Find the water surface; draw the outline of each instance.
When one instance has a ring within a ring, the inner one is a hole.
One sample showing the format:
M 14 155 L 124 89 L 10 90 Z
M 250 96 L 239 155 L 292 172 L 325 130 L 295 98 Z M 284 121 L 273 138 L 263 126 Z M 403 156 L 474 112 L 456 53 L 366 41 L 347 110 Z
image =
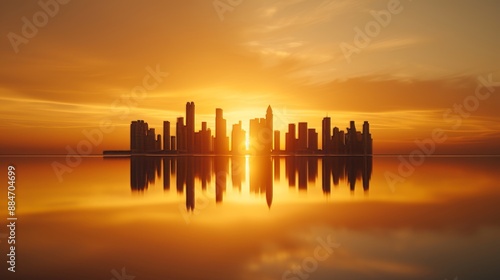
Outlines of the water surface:
M 400 174 L 401 161 L 396 157 L 298 157 L 150 157 L 116 158 L 87 157 L 59 182 L 51 166 L 54 161 L 64 162 L 64 158 L 2 158 L 0 167 L 6 177 L 8 163 L 15 164 L 17 187 L 17 261 L 15 279 L 113 279 L 124 272 L 138 280 L 147 279 L 455 279 L 497 279 L 500 269 L 497 264 L 500 256 L 500 220 L 499 157 L 429 157 L 410 174 Z M 0 245 L 4 265 L 7 258 L 6 238 L 3 234 Z M 388 171 L 404 179 L 394 184 L 387 180 Z M 6 195 L 0 197 L 0 205 L 7 205 Z M 11 275 L 3 264 L 1 275 Z

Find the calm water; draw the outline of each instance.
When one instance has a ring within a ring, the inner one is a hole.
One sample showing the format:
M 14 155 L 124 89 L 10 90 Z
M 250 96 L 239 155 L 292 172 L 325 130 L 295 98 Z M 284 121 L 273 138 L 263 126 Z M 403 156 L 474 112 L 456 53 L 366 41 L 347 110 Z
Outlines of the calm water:
M 54 161 L 64 162 L 64 158 L 3 158 L 0 165 L 2 180 L 6 181 L 8 163 L 16 166 L 17 221 L 16 225 L 16 273 L 7 273 L 6 226 L 0 230 L 1 274 L 16 279 L 306 279 L 499 279 L 500 235 L 500 158 L 446 157 L 427 158 L 412 171 L 396 157 L 350 158 L 288 157 L 198 157 L 86 158 L 59 182 L 51 166 Z M 3 216 L 2 224 L 6 223 L 7 196 L 4 191 L 0 199 Z

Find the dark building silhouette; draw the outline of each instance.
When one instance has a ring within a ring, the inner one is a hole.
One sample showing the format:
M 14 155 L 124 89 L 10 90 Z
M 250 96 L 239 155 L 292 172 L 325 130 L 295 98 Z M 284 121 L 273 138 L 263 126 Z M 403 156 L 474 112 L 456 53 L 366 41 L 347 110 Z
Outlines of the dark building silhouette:
M 215 142 L 215 153 L 218 154 L 227 154 L 229 146 L 228 145 L 229 142 L 226 131 L 226 121 L 223 117 L 223 110 L 217 107 L 216 112 L 216 121 Z
M 322 123 L 322 152 L 325 154 L 329 154 L 333 152 L 332 147 L 331 125 L 331 121 L 330 117 L 324 117 Z
M 305 122 L 299 122 L 298 125 L 298 144 L 297 151 L 303 153 L 304 153 L 307 151 L 308 143 L 308 124 Z
M 311 153 L 316 153 L 318 150 L 318 134 L 315 129 L 311 128 L 309 129 L 308 130 L 308 146 L 307 150 Z
M 281 150 L 280 145 L 281 147 L 280 138 L 280 132 L 279 130 L 275 130 L 274 133 L 274 149 L 273 151 L 277 153 L 279 153 Z
M 195 149 L 194 141 L 195 127 L 195 106 L 194 102 L 187 102 L 186 107 L 186 149 L 187 153 L 193 153 Z
M 170 151 L 171 149 L 171 143 L 170 126 L 170 122 L 168 121 L 164 121 L 163 124 L 163 147 L 164 151 Z
M 273 112 L 271 106 L 267 107 L 265 118 L 254 118 L 249 121 L 249 133 L 250 145 L 247 151 L 246 140 L 246 133 L 242 128 L 242 122 L 240 121 L 232 126 L 231 137 L 231 143 L 227 131 L 227 122 L 223 117 L 223 112 L 222 108 L 216 108 L 215 125 L 215 136 L 207 126 L 207 122 L 201 122 L 202 129 L 195 132 L 195 102 L 186 102 L 186 117 L 178 117 L 176 122 L 175 137 L 171 134 L 170 121 L 163 121 L 163 137 L 155 134 L 155 129 L 148 127 L 147 123 L 142 120 L 132 121 L 130 128 L 130 150 L 131 154 L 144 153 L 159 153 L 163 150 L 165 154 L 175 153 L 180 154 L 225 154 L 242 155 L 247 153 L 257 155 L 281 154 L 282 150 L 281 146 L 280 131 L 273 131 Z M 301 122 L 288 124 L 288 130 L 285 134 L 285 142 L 284 153 L 289 155 L 300 154 L 315 154 L 320 152 L 325 155 L 373 155 L 373 141 L 368 121 L 364 121 L 362 130 L 358 132 L 354 121 L 350 121 L 349 127 L 344 131 L 332 126 L 330 117 L 324 117 L 322 121 L 321 136 L 321 152 L 319 148 L 319 135 L 315 128 L 308 128 L 308 122 Z
M 249 123 L 250 132 L 249 130 L 250 145 L 249 150 L 250 154 L 266 155 L 272 153 L 273 139 L 273 115 L 272 110 L 269 105 L 266 112 L 266 118 L 259 118 L 251 119 Z
M 145 150 L 148 151 L 154 151 L 156 147 L 156 140 L 155 129 L 153 128 L 149 128 L 147 132 L 146 141 L 146 145 Z
M 176 143 L 178 153 L 186 153 L 187 151 L 187 132 L 186 127 L 184 124 L 184 119 L 183 117 L 179 117 L 177 118 L 176 127 L 176 139 L 177 145 Z
M 130 153 L 139 153 L 156 152 L 161 150 L 161 136 L 155 134 L 155 128 L 148 128 L 148 123 L 141 120 L 136 121 L 132 121 L 130 127 Z
M 130 149 L 132 153 L 138 153 L 145 152 L 146 148 L 146 141 L 148 130 L 148 124 L 142 120 L 138 120 L 136 121 L 132 121 L 130 127 Z
M 156 151 L 160 151 L 162 150 L 162 146 L 161 135 L 159 134 L 155 137 L 157 137 L 155 145 L 155 149 Z
M 212 136 L 211 131 L 208 127 L 207 129 L 207 124 L 206 122 L 202 122 L 202 128 L 200 132 L 200 152 L 204 154 L 207 154 L 212 152 Z
M 171 139 L 170 142 L 171 146 L 170 150 L 172 151 L 176 151 L 177 150 L 176 143 L 176 138 L 175 136 L 171 136 L 170 139 Z
M 286 146 L 285 148 L 287 153 L 293 153 L 297 150 L 295 150 L 296 143 L 295 124 L 289 124 L 288 127 L 288 131 L 285 136 L 286 140 Z
M 363 154 L 366 155 L 372 154 L 372 145 L 373 147 L 371 134 L 369 131 L 369 125 L 368 121 L 365 121 L 363 125 L 363 137 L 362 141 L 363 149 Z
M 237 155 L 242 155 L 246 153 L 246 134 L 245 130 L 242 129 L 242 123 L 240 120 L 239 123 L 233 125 L 231 137 L 231 153 Z
M 264 135 L 264 141 L 265 149 L 264 153 L 267 154 L 271 153 L 273 149 L 273 112 L 271 106 L 269 105 L 266 111 L 266 127 L 263 133 Z

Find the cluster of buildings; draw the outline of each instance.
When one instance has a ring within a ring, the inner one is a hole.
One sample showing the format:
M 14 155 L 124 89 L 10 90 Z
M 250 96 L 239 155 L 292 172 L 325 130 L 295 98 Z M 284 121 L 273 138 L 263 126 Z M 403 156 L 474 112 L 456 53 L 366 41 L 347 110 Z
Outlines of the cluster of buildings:
M 231 142 L 227 132 L 227 123 L 223 116 L 223 109 L 216 108 L 215 125 L 215 137 L 205 121 L 201 123 L 201 130 L 195 132 L 195 102 L 187 102 L 186 107 L 186 117 L 178 117 L 175 126 L 175 136 L 171 134 L 171 124 L 168 120 L 163 122 L 163 140 L 160 134 L 156 135 L 154 128 L 149 128 L 147 123 L 142 120 L 132 121 L 130 128 L 130 150 L 131 154 L 152 153 L 179 154 L 299 154 L 325 154 L 368 155 L 372 154 L 373 141 L 369 129 L 369 124 L 366 120 L 361 131 L 356 130 L 355 122 L 351 121 L 345 132 L 337 127 L 331 128 L 331 117 L 325 117 L 322 122 L 322 148 L 318 148 L 318 132 L 313 128 L 308 128 L 308 123 L 288 124 L 288 130 L 285 134 L 285 147 L 281 150 L 280 130 L 273 130 L 273 116 L 272 107 L 268 107 L 264 118 L 256 118 L 249 121 L 249 140 L 247 144 L 246 132 L 242 127 L 242 122 L 232 125 Z

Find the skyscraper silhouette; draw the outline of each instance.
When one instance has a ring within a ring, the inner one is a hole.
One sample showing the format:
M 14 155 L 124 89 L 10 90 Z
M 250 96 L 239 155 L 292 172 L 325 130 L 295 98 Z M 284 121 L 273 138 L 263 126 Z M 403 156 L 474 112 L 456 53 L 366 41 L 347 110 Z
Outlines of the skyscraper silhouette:
M 186 149 L 188 153 L 193 153 L 194 151 L 194 145 L 195 123 L 195 106 L 194 102 L 187 102 L 186 105 Z
M 239 123 L 233 125 L 231 137 L 231 153 L 234 154 L 241 155 L 245 153 L 246 151 L 246 145 L 245 141 L 246 135 L 245 131 L 242 128 L 242 123 L 240 120 Z
M 332 146 L 331 127 L 331 121 L 330 117 L 324 117 L 322 123 L 322 151 L 325 155 L 326 154 L 332 153 Z
M 216 115 L 215 148 L 215 152 L 218 154 L 224 154 L 228 152 L 228 139 L 226 131 L 226 121 L 223 117 L 223 110 L 220 108 L 216 108 Z
M 185 153 L 187 150 L 187 144 L 186 137 L 187 139 L 186 131 L 186 127 L 184 124 L 184 119 L 183 117 L 177 117 L 176 130 L 177 151 L 180 153 Z
M 286 142 L 286 146 L 285 148 L 288 153 L 294 153 L 296 150 L 295 146 L 296 142 L 296 139 L 295 124 L 289 124 L 288 127 L 288 131 L 285 136 Z
M 308 124 L 305 122 L 299 122 L 298 125 L 298 144 L 297 151 L 301 152 L 305 152 L 307 150 L 308 144 Z
M 170 142 L 171 138 L 170 131 L 170 122 L 168 121 L 164 121 L 163 124 L 163 147 L 164 151 L 169 151 L 171 150 L 171 146 Z
M 365 121 L 363 125 L 363 154 L 372 154 L 372 140 L 371 135 L 369 131 L 369 125 L 368 121 Z
M 312 153 L 313 153 L 317 152 L 318 148 L 318 134 L 314 128 L 310 128 L 309 130 L 308 128 L 308 145 L 307 150 Z
M 266 122 L 265 141 L 266 141 L 265 146 L 265 153 L 271 153 L 273 148 L 273 112 L 271 106 L 269 105 L 266 111 Z
M 280 132 L 279 130 L 275 130 L 274 133 L 274 149 L 273 151 L 277 153 L 281 152 L 280 151 Z
M 136 121 L 132 121 L 130 127 L 130 147 L 131 153 L 140 153 L 145 151 L 146 149 L 146 141 L 148 130 L 148 124 L 142 120 L 138 120 Z

